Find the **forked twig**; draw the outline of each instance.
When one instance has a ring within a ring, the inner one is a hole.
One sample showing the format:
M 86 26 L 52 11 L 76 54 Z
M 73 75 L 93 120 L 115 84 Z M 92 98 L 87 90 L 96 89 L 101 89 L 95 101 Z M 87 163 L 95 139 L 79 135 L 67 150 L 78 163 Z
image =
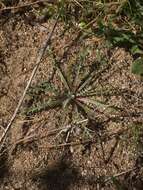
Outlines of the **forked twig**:
M 0 139 L 0 145 L 2 146 L 4 140 L 13 123 L 20 108 L 22 104 L 28 89 L 30 86 L 33 79 L 35 75 L 37 70 L 38 70 L 40 64 L 46 49 L 47 49 L 48 46 L 53 35 L 55 29 L 57 25 L 59 16 L 58 16 L 54 25 L 46 40 L 44 42 L 41 48 L 40 49 L 39 53 L 37 57 L 36 64 L 27 83 L 27 84 L 22 95 L 14 112 L 6 128 L 5 129 L 5 130 Z

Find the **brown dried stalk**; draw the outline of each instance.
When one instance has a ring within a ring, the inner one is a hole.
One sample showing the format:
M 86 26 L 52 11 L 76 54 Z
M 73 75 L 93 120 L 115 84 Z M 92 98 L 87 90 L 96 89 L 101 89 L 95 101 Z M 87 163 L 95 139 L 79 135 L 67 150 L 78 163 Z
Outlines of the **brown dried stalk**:
M 48 46 L 53 35 L 55 29 L 57 25 L 59 16 L 58 16 L 54 25 L 46 40 L 44 42 L 42 46 L 39 51 L 39 54 L 38 54 L 35 66 L 28 81 L 23 93 L 13 114 L 9 122 L 2 135 L 0 139 L 0 143 L 1 147 L 2 147 L 4 140 L 8 133 L 13 123 L 20 108 L 22 104 L 28 89 L 30 86 L 33 79 L 35 75 L 37 70 L 38 70 L 40 64 L 46 49 L 47 49 Z

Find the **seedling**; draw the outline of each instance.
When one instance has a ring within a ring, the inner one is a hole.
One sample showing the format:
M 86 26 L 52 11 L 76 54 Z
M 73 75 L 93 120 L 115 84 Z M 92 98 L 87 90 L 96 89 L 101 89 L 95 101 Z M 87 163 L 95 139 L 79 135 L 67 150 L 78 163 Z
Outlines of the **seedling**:
M 57 73 L 56 77 L 61 79 L 59 82 L 57 78 L 58 85 L 52 82 L 45 82 L 40 85 L 36 87 L 32 87 L 29 93 L 32 98 L 35 98 L 36 106 L 33 106 L 26 110 L 26 115 L 32 115 L 40 112 L 59 108 L 63 110 L 65 115 L 68 113 L 71 121 L 76 120 L 83 119 L 96 120 L 96 116 L 99 114 L 108 115 L 105 113 L 113 112 L 117 110 L 115 106 L 111 106 L 107 104 L 99 99 L 99 90 L 101 93 L 101 89 L 98 90 L 98 81 L 97 83 L 98 78 L 103 71 L 102 68 L 99 72 L 96 66 L 92 66 L 96 64 L 94 63 L 85 69 L 84 67 L 84 63 L 79 62 L 69 66 L 69 67 L 65 73 L 65 68 L 63 69 L 56 59 L 56 57 L 52 51 L 50 51 L 50 55 L 52 55 L 53 64 L 55 69 L 56 69 Z M 40 99 L 40 93 L 44 93 L 44 96 L 48 97 L 47 99 L 44 97 L 43 104 L 39 103 L 38 99 Z M 84 60 L 82 56 L 81 56 L 83 61 Z

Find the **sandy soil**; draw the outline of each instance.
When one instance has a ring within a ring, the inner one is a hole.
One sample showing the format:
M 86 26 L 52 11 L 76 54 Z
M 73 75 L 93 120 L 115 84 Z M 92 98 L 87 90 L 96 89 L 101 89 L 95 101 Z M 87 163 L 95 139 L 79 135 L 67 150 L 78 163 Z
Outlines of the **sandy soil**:
M 61 135 L 57 132 L 50 135 L 52 129 L 57 129 L 62 126 L 63 111 L 59 111 L 58 109 L 41 112 L 27 118 L 22 112 L 29 99 L 28 95 L 13 125 L 9 134 L 5 145 L 6 151 L 1 157 L 0 164 L 0 189 L 3 190 L 67 190 L 90 190 L 103 189 L 107 190 L 116 189 L 119 185 L 122 189 L 137 190 L 142 189 L 143 185 L 142 177 L 143 173 L 142 166 L 143 161 L 142 152 L 142 148 L 143 136 L 142 132 L 143 114 L 143 84 L 140 78 L 132 74 L 130 70 L 132 59 L 131 55 L 123 49 L 115 48 L 108 48 L 107 44 L 102 40 L 94 37 L 76 39 L 75 43 L 73 43 L 78 31 L 71 29 L 62 35 L 64 29 L 61 23 L 59 23 L 51 42 L 51 46 L 54 50 L 58 58 L 62 58 L 61 63 L 64 69 L 70 65 L 74 65 L 80 52 L 85 49 L 89 51 L 85 61 L 85 65 L 89 66 L 95 59 L 102 63 L 106 62 L 110 65 L 106 72 L 101 73 L 97 81 L 99 88 L 104 87 L 110 90 L 106 96 L 102 95 L 102 99 L 111 105 L 115 105 L 123 109 L 119 113 L 120 117 L 106 120 L 104 115 L 95 112 L 96 117 L 101 118 L 104 122 L 97 123 L 94 121 L 91 127 L 93 131 L 92 140 L 88 137 L 89 142 L 81 143 L 82 139 L 87 140 L 87 137 L 80 133 L 74 134 L 69 140 L 70 146 L 65 145 L 65 135 Z M 1 23 L 0 32 L 0 126 L 5 127 L 13 113 L 21 96 L 35 63 L 37 57 L 37 53 L 43 42 L 46 38 L 53 25 L 53 21 L 46 22 L 41 24 L 28 20 L 24 17 L 15 16 Z M 48 50 L 33 82 L 33 86 L 49 79 L 53 71 L 53 66 Z M 55 73 L 53 83 L 62 89 L 62 85 Z M 116 92 L 113 96 L 109 93 L 112 86 Z M 70 47 L 66 56 L 62 57 L 68 46 Z M 25 133 L 23 132 L 25 123 L 27 128 Z M 38 139 L 34 140 L 34 135 L 38 135 Z M 59 143 L 63 144 L 59 147 L 54 146 Z M 21 142 L 19 142 L 21 138 L 26 138 Z M 110 178 L 117 175 L 117 179 Z M 30 140 L 25 139 L 32 135 Z M 75 142 L 78 144 L 74 145 L 70 142 Z M 0 135 L 3 132 L 1 128 Z

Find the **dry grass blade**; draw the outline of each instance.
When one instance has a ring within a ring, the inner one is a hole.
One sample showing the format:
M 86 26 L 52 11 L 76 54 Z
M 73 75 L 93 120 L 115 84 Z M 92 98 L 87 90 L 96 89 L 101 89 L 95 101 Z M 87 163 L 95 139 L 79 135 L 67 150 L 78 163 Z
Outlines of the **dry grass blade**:
M 47 148 L 45 149 L 50 148 L 48 149 L 57 148 L 61 148 L 67 146 L 75 146 L 83 144 L 85 144 L 89 143 L 94 142 L 94 138 L 93 138 L 89 140 L 79 141 L 75 142 L 65 143 L 54 145 L 50 145 L 46 147 L 42 146 L 39 147 L 43 148 Z
M 83 9 L 84 8 L 81 4 L 81 3 L 76 0 L 73 0 L 77 5 Z
M 44 42 L 39 52 L 39 54 L 36 61 L 36 64 L 31 74 L 30 79 L 29 79 L 27 84 L 22 95 L 14 112 L 6 128 L 5 129 L 5 130 L 0 139 L 0 145 L 2 146 L 4 140 L 12 125 L 20 108 L 22 104 L 28 89 L 29 89 L 29 88 L 34 77 L 38 69 L 44 54 L 46 49 L 47 49 L 48 46 L 53 35 L 55 29 L 57 25 L 59 16 L 58 16 L 54 25 L 51 31 L 48 36 L 48 37 Z
M 138 169 L 136 167 L 122 172 L 120 173 L 118 173 L 112 176 L 107 178 L 104 182 L 105 183 L 110 182 L 108 181 L 112 180 L 113 177 L 119 177 L 126 174 L 136 170 Z
M 39 0 L 34 2 L 33 2 L 22 5 L 17 6 L 13 7 L 7 7 L 0 9 L 0 12 L 7 10 L 14 10 L 24 8 L 35 5 L 39 3 L 43 3 L 43 2 L 52 4 L 56 4 L 57 2 L 57 0 Z

